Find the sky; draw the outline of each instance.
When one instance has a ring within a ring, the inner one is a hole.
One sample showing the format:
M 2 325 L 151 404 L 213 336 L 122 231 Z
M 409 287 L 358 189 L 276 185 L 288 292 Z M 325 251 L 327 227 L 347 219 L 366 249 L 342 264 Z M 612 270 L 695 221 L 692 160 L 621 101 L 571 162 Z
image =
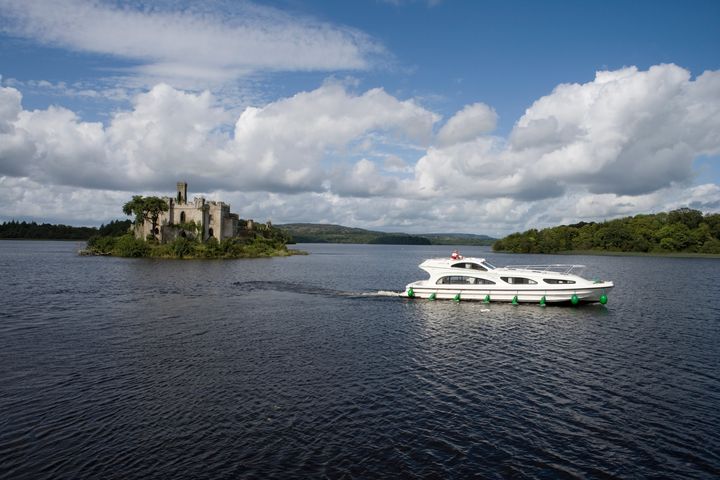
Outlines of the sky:
M 422 233 L 457 232 L 502 236 L 515 231 L 690 207 L 709 213 L 720 209 L 720 1 L 514 1 L 486 0 L 218 1 L 0 0 L 0 221 L 21 220 L 91 226 L 125 218 L 120 207 L 135 194 L 172 196 L 178 181 L 188 181 L 190 195 L 225 201 L 243 218 L 279 223 L 329 223 L 394 232 Z

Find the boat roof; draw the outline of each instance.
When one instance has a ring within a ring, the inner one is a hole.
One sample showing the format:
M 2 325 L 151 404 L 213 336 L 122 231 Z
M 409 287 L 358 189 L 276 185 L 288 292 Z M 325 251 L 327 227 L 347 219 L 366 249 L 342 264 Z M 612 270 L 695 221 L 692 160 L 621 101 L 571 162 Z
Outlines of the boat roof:
M 468 257 L 458 256 L 457 258 L 443 257 L 427 259 L 422 264 L 428 264 L 430 263 L 435 264 L 446 265 L 458 263 L 472 263 L 483 264 L 487 263 L 485 258 L 477 257 Z
M 584 269 L 585 265 L 567 264 L 533 265 L 510 265 L 502 267 L 496 267 L 484 258 L 480 257 L 464 257 L 458 254 L 456 257 L 444 257 L 427 259 L 419 265 L 422 268 L 449 268 L 458 267 L 463 268 L 468 264 L 476 264 L 483 267 L 488 270 L 515 271 L 531 271 L 537 273 L 571 274 L 577 271 Z

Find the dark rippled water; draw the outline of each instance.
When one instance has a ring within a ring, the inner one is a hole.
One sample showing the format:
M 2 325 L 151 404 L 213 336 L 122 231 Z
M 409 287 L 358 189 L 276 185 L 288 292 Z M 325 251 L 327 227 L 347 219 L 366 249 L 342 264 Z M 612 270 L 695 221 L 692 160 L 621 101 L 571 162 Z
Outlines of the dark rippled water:
M 494 263 L 585 263 L 588 275 L 616 281 L 607 306 L 572 307 L 413 301 L 387 295 L 424 276 L 417 266 L 423 258 L 448 254 L 448 247 L 301 245 L 312 255 L 248 261 L 156 261 L 76 256 L 77 243 L 0 241 L 0 477 L 37 479 L 256 478 L 372 478 L 410 476 L 425 478 L 497 478 L 634 477 L 712 478 L 720 474 L 720 260 L 666 258 L 505 256 L 467 247 L 463 253 L 486 255 Z

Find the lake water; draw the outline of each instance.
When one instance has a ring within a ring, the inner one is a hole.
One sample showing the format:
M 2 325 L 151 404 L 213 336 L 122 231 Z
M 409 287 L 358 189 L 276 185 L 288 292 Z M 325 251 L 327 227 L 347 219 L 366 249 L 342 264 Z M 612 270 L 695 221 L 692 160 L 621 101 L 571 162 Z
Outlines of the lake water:
M 615 281 L 607 306 L 560 307 L 411 300 L 390 296 L 409 282 L 427 277 L 417 266 L 424 258 L 448 255 L 452 247 L 353 245 L 298 245 L 311 256 L 237 261 L 169 261 L 78 256 L 79 243 L 2 241 L 0 249 L 0 477 L 37 479 L 258 478 L 377 478 L 407 476 L 427 478 L 486 478 L 645 477 L 708 478 L 720 475 L 720 260 L 675 258 L 499 255 L 479 247 L 461 249 L 465 255 L 487 256 L 493 264 L 581 263 L 587 265 L 586 276 Z

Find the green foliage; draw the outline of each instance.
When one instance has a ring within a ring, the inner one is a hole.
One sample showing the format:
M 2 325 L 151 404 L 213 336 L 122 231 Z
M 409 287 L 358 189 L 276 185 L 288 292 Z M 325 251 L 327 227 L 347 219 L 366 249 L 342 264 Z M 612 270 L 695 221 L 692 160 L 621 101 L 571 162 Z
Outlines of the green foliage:
M 720 238 L 720 214 L 711 214 L 704 217 L 704 221 L 708 226 L 711 236 L 715 238 Z
M 188 222 L 184 222 L 175 224 L 176 227 L 180 229 L 191 233 L 197 240 L 201 240 L 202 224 L 198 222 L 197 224 L 193 219 Z
M 213 258 L 220 257 L 221 253 L 220 244 L 215 237 L 210 237 L 205 244 L 206 255 Z
M 292 242 L 292 236 L 287 232 L 283 230 L 278 228 L 265 226 L 261 226 L 258 232 L 259 235 L 266 239 L 270 241 L 270 243 L 285 244 Z
M 720 214 L 703 214 L 699 211 L 686 208 L 682 208 L 671 212 L 622 218 L 601 223 L 581 223 L 573 225 L 561 226 L 540 230 L 532 229 L 522 233 L 514 233 L 494 243 L 493 249 L 497 251 L 507 251 L 515 253 L 553 253 L 576 250 L 587 250 L 629 252 L 647 252 L 668 253 L 681 252 L 720 253 Z
M 713 254 L 720 254 L 720 239 L 714 238 L 705 242 L 699 250 L 700 253 Z
M 135 215 L 135 219 L 134 222 L 136 225 L 143 224 L 145 220 L 144 203 L 144 197 L 140 195 L 135 195 L 137 196 L 133 196 L 132 200 L 124 204 L 122 209 L 125 214 L 129 216 L 131 215 Z
M 703 220 L 703 215 L 700 211 L 688 208 L 682 208 L 675 210 L 668 213 L 668 222 L 671 224 L 682 224 L 688 227 L 688 229 L 693 229 L 698 227 Z
M 188 256 L 192 256 L 195 252 L 194 244 L 185 237 L 179 237 L 170 244 L 170 248 L 174 256 L 178 258 L 183 258 Z
M 123 205 L 123 212 L 127 215 L 135 215 L 135 224 L 138 225 L 142 224 L 146 221 L 150 221 L 152 226 L 151 234 L 154 238 L 154 232 L 157 226 L 158 220 L 161 213 L 168 211 L 169 207 L 167 202 L 161 198 L 152 196 L 144 197 L 140 195 L 135 195 L 130 201 Z
M 132 222 L 129 220 L 114 220 L 107 224 L 108 225 L 103 224 L 98 230 L 97 234 L 100 236 L 111 236 L 118 237 L 127 234 L 132 226 Z
M 136 238 L 132 235 L 128 234 L 117 238 L 112 252 L 113 255 L 124 257 L 142 257 L 147 256 L 150 251 L 150 245 L 146 242 Z
M 103 236 L 95 235 L 88 240 L 87 245 L 87 251 L 97 254 L 103 254 L 107 255 L 112 254 L 116 244 L 118 237 L 110 236 Z
M 112 255 L 124 257 L 143 257 L 148 255 L 151 249 L 151 245 L 145 241 L 137 239 L 131 234 L 127 234 L 119 237 L 111 236 L 101 236 L 97 235 L 90 238 L 87 243 L 86 253 L 99 255 Z
M 154 239 L 148 240 L 135 239 L 133 235 L 127 235 L 120 237 L 106 237 L 94 236 L 88 241 L 87 252 L 92 254 L 121 256 L 126 257 L 144 257 L 190 259 L 216 259 L 249 258 L 290 255 L 294 253 L 287 250 L 286 245 L 287 235 L 281 232 L 277 232 L 271 227 L 263 231 L 240 238 L 229 238 L 219 242 L 214 238 L 210 238 L 205 244 L 183 237 L 179 237 L 170 243 L 160 244 Z

